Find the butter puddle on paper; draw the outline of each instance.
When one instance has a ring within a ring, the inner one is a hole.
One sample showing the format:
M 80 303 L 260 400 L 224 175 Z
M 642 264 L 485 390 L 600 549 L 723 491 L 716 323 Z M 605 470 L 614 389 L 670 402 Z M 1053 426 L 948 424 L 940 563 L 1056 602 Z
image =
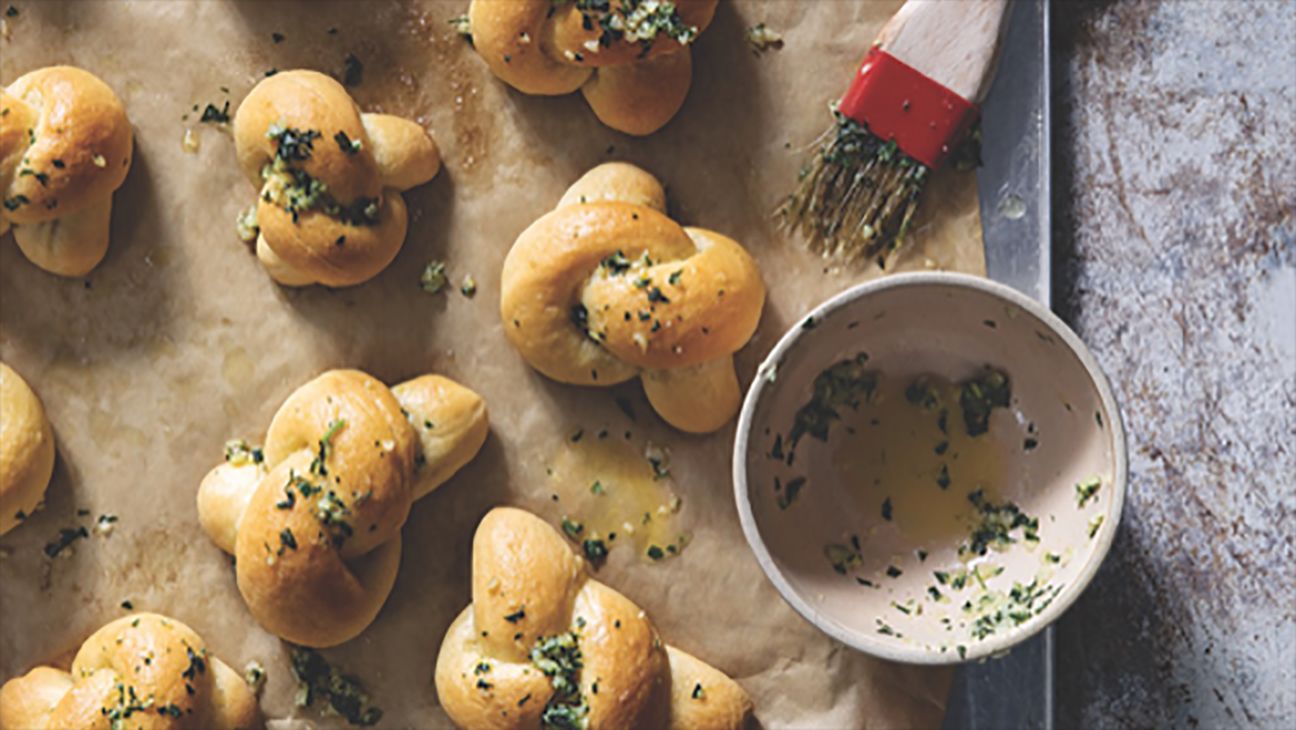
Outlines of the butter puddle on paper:
M 679 528 L 677 517 L 683 503 L 675 493 L 666 453 L 651 445 L 641 446 L 633 442 L 631 432 L 614 433 L 581 429 L 570 435 L 556 453 L 547 473 L 550 491 L 562 509 L 562 530 L 597 568 L 612 549 L 629 544 L 643 560 L 657 561 L 679 555 L 690 537 Z

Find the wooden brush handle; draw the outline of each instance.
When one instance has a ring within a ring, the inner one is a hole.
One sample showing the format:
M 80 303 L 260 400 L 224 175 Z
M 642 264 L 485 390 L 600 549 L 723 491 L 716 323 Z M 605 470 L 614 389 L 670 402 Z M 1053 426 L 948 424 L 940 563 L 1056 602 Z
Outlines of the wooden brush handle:
M 1001 35 L 1005 27 L 1007 0 L 908 0 L 879 33 L 877 42 L 882 49 L 968 101 L 978 103 L 988 90 L 996 59 Z

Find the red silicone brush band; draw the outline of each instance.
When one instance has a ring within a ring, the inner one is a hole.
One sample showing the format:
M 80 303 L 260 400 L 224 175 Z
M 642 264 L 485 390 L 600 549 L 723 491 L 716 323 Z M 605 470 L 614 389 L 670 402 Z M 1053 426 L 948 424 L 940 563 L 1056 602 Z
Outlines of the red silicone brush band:
M 839 110 L 848 117 L 867 126 L 870 132 L 884 140 L 893 140 L 903 152 L 932 168 L 938 167 L 966 133 L 978 115 L 977 106 L 881 49 L 874 47 L 868 52 L 847 92 L 840 102 Z

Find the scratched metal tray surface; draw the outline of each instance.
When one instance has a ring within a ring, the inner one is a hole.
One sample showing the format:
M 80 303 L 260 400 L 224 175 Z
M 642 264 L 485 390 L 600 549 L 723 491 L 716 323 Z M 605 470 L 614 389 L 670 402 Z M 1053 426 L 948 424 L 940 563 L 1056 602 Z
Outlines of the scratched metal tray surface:
M 1013 4 L 1009 27 L 995 80 L 982 109 L 982 166 L 977 173 L 988 276 L 1050 305 L 1050 181 L 1049 8 L 1047 0 L 1024 0 Z M 975 730 L 998 730 L 1021 728 L 1054 728 L 1054 629 L 1049 627 L 1005 656 L 960 668 L 956 675 L 944 727 Z

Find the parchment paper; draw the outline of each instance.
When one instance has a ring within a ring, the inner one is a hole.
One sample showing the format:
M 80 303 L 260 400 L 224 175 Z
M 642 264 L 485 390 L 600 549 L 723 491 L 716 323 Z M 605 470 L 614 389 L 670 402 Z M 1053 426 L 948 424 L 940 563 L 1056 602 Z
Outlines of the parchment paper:
M 437 648 L 448 622 L 469 600 L 470 538 L 482 514 L 499 503 L 525 506 L 556 522 L 561 509 L 549 501 L 544 469 L 562 437 L 578 427 L 625 429 L 668 449 L 690 544 L 679 558 L 652 565 L 619 549 L 598 576 L 646 608 L 667 639 L 728 672 L 750 692 L 765 727 L 934 726 L 942 718 L 949 674 L 883 664 L 827 639 L 781 602 L 744 543 L 732 503 L 730 460 L 733 426 L 706 438 L 683 436 L 657 420 L 634 383 L 613 390 L 552 384 L 529 369 L 505 342 L 497 313 L 501 261 L 519 231 L 554 205 L 567 184 L 601 160 L 626 159 L 648 168 L 667 184 L 676 219 L 724 232 L 747 245 L 762 265 L 770 296 L 759 332 L 737 360 L 744 384 L 782 331 L 814 304 L 850 283 L 880 274 L 874 266 L 835 271 L 774 230 L 768 215 L 793 183 L 806 146 L 828 123 L 827 103 L 843 91 L 863 51 L 899 2 L 725 2 L 695 48 L 693 89 L 676 120 L 650 139 L 632 139 L 601 126 L 578 94 L 560 98 L 525 97 L 499 83 L 445 21 L 466 11 L 467 0 L 446 3 L 209 2 L 167 1 L 62 3 L 16 0 L 0 44 L 0 81 L 47 64 L 73 63 L 101 75 L 123 99 L 137 134 L 134 166 L 114 205 L 108 258 L 84 281 L 51 277 L 22 259 L 9 237 L 0 240 L 0 357 L 20 371 L 42 397 L 57 434 L 59 457 L 46 508 L 0 542 L 0 681 L 67 652 L 100 625 L 123 613 L 120 602 L 173 615 L 191 625 L 235 668 L 259 659 L 270 672 L 262 706 L 270 718 L 319 715 L 295 709 L 286 646 L 254 624 L 238 594 L 231 565 L 198 527 L 194 492 L 230 437 L 260 440 L 274 412 L 294 388 L 328 367 L 361 367 L 390 383 L 432 370 L 456 378 L 486 396 L 493 433 L 476 462 L 415 507 L 407 524 L 400 578 L 381 615 L 361 637 L 325 655 L 364 681 L 390 727 L 445 727 L 431 680 Z M 363 286 L 339 291 L 279 288 L 234 234 L 234 220 L 256 193 L 238 172 L 228 128 L 198 122 L 193 105 L 237 103 L 267 69 L 305 67 L 340 74 L 348 52 L 363 62 L 362 83 L 352 91 L 362 106 L 417 118 L 442 146 L 446 167 L 433 182 L 406 195 L 414 216 L 404 248 L 391 267 Z M 933 267 L 984 273 L 973 176 L 937 174 L 912 244 L 896 268 Z M 120 516 L 113 533 L 76 542 L 71 556 L 48 560 L 40 549 L 62 528 L 91 523 L 100 513 Z M 420 291 L 418 274 L 433 257 L 447 261 L 454 284 L 470 273 L 479 286 L 476 298 Z M 743 31 L 759 21 L 784 34 L 785 48 L 756 57 Z M 613 402 L 628 396 L 638 417 L 632 424 Z M 187 128 L 198 137 L 196 153 L 181 147 Z

